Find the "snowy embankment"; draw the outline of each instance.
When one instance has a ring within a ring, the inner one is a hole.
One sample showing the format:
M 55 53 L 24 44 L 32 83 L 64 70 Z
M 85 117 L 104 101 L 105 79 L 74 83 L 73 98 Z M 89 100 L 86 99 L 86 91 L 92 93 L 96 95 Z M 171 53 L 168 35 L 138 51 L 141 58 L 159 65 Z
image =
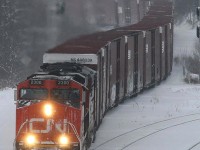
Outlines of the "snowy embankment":
M 13 149 L 13 145 L 15 134 L 15 107 L 16 107 L 14 103 L 14 90 L 12 89 L 5 89 L 7 90 L 0 91 L 0 150 L 11 150 Z
M 183 82 L 182 70 L 181 66 L 174 66 L 173 72 L 169 78 L 158 86 L 142 93 L 136 97 L 131 99 L 126 100 L 125 102 L 109 112 L 105 117 L 97 133 L 97 137 L 95 142 L 90 149 L 101 150 L 117 150 L 121 149 L 140 150 L 185 150 L 194 144 L 200 141 L 200 85 L 189 85 Z

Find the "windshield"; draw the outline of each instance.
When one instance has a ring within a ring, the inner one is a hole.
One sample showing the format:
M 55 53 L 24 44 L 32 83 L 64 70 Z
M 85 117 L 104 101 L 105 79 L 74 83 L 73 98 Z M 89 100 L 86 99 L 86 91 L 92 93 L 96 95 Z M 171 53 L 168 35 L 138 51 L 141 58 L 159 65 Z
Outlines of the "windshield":
M 18 103 L 18 107 L 22 107 L 32 105 L 30 104 L 40 102 L 40 100 L 44 100 L 48 98 L 48 90 L 46 89 L 20 89 L 20 99 Z
M 71 106 L 78 108 L 80 107 L 80 92 L 79 90 L 74 88 L 69 88 L 71 89 L 56 89 L 52 90 L 51 94 L 51 98 L 56 101 L 61 103 L 73 105 Z
M 44 100 L 48 98 L 48 90 L 46 89 L 21 89 L 20 92 L 20 99 L 27 100 Z

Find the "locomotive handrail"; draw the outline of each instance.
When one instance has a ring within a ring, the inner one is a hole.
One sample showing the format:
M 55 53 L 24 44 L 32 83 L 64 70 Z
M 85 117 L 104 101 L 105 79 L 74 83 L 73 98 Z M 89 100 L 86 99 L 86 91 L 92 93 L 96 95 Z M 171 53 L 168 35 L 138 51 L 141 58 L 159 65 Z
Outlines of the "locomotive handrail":
M 16 144 L 16 140 L 20 133 L 22 129 L 25 125 L 27 122 L 28 124 L 28 118 L 24 123 L 23 121 L 23 125 L 22 123 L 17 134 L 14 140 L 13 146 L 14 145 Z
M 80 150 L 82 150 L 82 142 L 81 142 L 81 139 L 80 136 L 78 134 L 76 127 L 74 126 L 75 125 L 69 122 L 68 120 L 66 124 L 69 124 L 71 127 L 74 133 L 75 133 L 75 136 L 76 136 L 80 144 Z M 66 110 L 68 107 L 65 108 L 65 112 L 66 112 Z M 66 113 L 65 113 L 66 114 Z
M 80 136 L 79 136 L 75 126 L 71 123 L 69 122 L 66 123 L 69 124 L 73 130 L 76 136 L 79 141 L 80 145 L 80 150 L 82 150 L 82 142 Z

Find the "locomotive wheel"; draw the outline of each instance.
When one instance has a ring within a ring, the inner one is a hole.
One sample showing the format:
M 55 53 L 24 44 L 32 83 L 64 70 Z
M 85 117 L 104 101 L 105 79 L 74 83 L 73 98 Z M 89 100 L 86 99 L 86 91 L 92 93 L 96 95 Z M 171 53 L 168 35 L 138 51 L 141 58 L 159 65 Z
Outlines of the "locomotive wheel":
M 91 142 L 94 143 L 96 138 L 96 130 L 94 128 L 93 133 L 93 134 L 91 138 Z
M 29 150 L 31 149 L 21 148 L 16 148 L 16 150 Z
M 15 150 L 25 150 L 25 148 L 21 147 L 18 142 L 17 144 L 16 142 L 15 146 Z

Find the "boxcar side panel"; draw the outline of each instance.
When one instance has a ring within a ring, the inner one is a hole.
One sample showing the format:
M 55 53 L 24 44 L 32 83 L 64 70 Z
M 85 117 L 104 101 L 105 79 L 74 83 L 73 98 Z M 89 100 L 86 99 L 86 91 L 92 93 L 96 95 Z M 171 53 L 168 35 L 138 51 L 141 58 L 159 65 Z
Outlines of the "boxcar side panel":
M 97 95 L 96 110 L 97 108 L 96 114 L 97 114 L 96 118 L 97 128 L 100 124 L 100 119 L 101 121 L 100 117 L 101 119 L 100 115 L 101 115 L 100 109 L 101 105 L 100 107 L 101 101 L 101 91 L 100 93 L 101 87 L 101 71 L 100 73 L 101 67 L 101 57 L 102 56 L 98 55 L 98 59 L 97 70 Z
M 107 91 L 106 95 L 107 93 L 106 97 L 106 101 L 107 101 L 106 107 L 107 109 L 111 106 L 110 103 L 110 92 L 111 94 L 110 89 L 111 91 L 110 86 L 110 81 L 111 83 L 110 78 L 110 73 L 111 59 L 111 43 L 109 43 L 107 47 L 107 68 L 106 66 L 107 70 L 106 69 L 107 73 Z
M 168 43 L 168 57 L 167 55 L 168 59 L 168 76 L 170 74 L 171 70 L 171 63 L 172 65 L 171 58 L 171 43 L 172 45 L 171 40 L 171 23 L 167 25 L 167 33 L 168 41 L 167 39 Z
M 104 103 L 103 95 L 104 97 L 103 93 L 104 95 L 103 90 L 104 83 L 103 76 L 103 71 L 104 61 L 104 57 L 102 55 L 102 50 L 100 54 L 99 52 L 100 65 L 99 76 L 99 85 L 100 83 L 99 92 L 99 97 L 100 101 L 99 105 L 100 113 L 100 120 L 104 119 L 103 118 Z
M 111 44 L 111 52 L 110 57 L 111 55 L 110 60 L 111 61 L 110 68 L 110 104 L 112 107 L 115 103 L 117 95 L 116 91 L 117 89 L 117 84 L 116 86 L 117 80 L 116 76 L 117 74 L 117 43 L 116 41 L 112 41 Z
M 151 32 L 147 31 L 146 32 L 146 36 L 145 51 L 145 60 L 146 58 L 145 65 L 145 70 L 146 74 L 145 79 L 145 87 L 149 87 L 151 83 L 152 67 L 152 62 L 151 58 L 152 60 L 151 56 L 152 58 L 151 53 L 152 53 L 151 50 Z
M 139 54 L 138 49 L 138 36 L 137 35 L 133 35 L 134 41 L 134 62 L 133 67 L 134 65 L 134 87 L 133 85 L 134 89 L 133 88 L 135 94 L 136 93 L 138 92 L 138 59 L 139 61 L 138 54 Z
M 165 58 L 166 53 L 165 50 L 166 52 L 165 45 L 166 44 L 165 37 L 165 29 L 166 28 L 162 27 L 162 34 L 161 38 L 162 36 L 161 49 L 161 55 L 162 53 L 161 57 L 162 55 L 161 60 L 162 61 L 161 68 L 161 79 L 163 80 L 165 77 L 166 73 L 166 69 L 165 65 L 166 67 Z
M 160 71 L 161 73 L 160 67 L 161 63 L 160 65 L 161 61 L 161 41 L 160 37 L 161 38 L 159 29 L 156 29 L 155 32 L 155 80 L 156 82 L 160 82 L 160 77 L 161 79 L 160 74 L 161 74 Z
M 120 73 L 119 71 L 120 75 L 120 86 L 119 99 L 120 101 L 124 99 L 124 90 L 125 76 L 125 58 L 126 60 L 125 55 L 126 57 L 125 52 L 126 52 L 125 49 L 125 37 L 123 37 L 122 39 L 121 37 L 120 44 Z
M 134 74 L 133 76 L 134 70 L 134 37 L 130 36 L 129 38 L 128 36 L 128 56 L 127 71 L 127 96 L 129 96 L 133 94 L 134 84 L 134 78 L 133 80 Z
M 174 30 L 173 32 L 174 26 L 172 22 L 171 24 L 170 36 L 171 42 L 171 70 L 172 72 L 173 60 L 173 42 L 174 44 L 173 39 L 173 34 Z
M 154 29 L 152 30 L 151 31 L 151 84 L 155 84 L 155 72 L 156 74 L 155 69 L 155 46 L 156 42 L 155 38 L 156 34 L 156 30 Z
M 104 116 L 106 109 L 107 105 L 106 100 L 107 84 L 106 71 L 107 67 L 106 69 L 107 59 L 107 51 L 105 47 L 102 49 L 101 56 L 102 54 L 102 85 L 103 83 L 102 88 L 102 94 L 103 92 L 102 97 L 103 105 L 102 103 L 103 107 L 103 112 L 102 112 Z
M 143 84 L 144 80 L 143 82 L 144 68 L 144 37 L 142 33 L 139 33 L 138 36 L 138 90 L 139 92 L 142 88 L 143 90 L 143 86 L 144 82 Z
M 169 26 L 165 25 L 165 79 L 167 77 L 168 73 L 168 68 L 169 62 L 168 62 L 169 48 L 168 50 L 169 45 L 168 32 L 168 27 Z

